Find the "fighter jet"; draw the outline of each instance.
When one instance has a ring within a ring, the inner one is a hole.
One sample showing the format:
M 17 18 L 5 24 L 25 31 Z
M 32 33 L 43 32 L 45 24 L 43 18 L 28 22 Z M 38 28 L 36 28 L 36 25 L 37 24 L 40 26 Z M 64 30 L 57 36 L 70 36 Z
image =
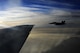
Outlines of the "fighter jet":
M 53 22 L 48 24 L 51 24 L 60 25 L 64 25 L 65 23 L 65 21 L 60 21 L 62 22 Z
M 21 26 L 16 26 L 8 28 L 0 29 L 0 53 L 19 53 L 19 51 L 20 51 L 22 47 L 30 32 L 33 26 L 34 25 L 19 25 Z

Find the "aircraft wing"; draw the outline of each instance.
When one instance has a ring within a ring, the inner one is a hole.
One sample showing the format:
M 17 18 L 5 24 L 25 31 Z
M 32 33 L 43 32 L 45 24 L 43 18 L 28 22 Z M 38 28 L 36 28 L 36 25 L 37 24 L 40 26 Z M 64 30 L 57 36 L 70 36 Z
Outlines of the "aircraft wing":
M 0 53 L 19 53 L 19 52 L 23 45 L 31 30 L 33 26 L 34 25 L 19 25 L 21 26 L 17 26 L 9 28 L 0 29 Z

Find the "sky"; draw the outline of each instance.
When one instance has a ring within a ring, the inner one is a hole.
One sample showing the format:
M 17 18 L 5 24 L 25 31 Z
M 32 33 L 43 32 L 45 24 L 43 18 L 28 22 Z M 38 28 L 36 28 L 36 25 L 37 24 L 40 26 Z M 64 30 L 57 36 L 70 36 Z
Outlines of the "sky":
M 80 6 L 79 0 L 33 0 L 35 1 L 31 0 L 0 0 L 0 25 L 3 26 L 12 26 L 24 24 L 32 24 L 39 27 L 40 26 L 44 26 L 48 27 L 46 26 L 51 27 L 47 24 L 50 22 L 52 22 L 56 20 L 57 21 L 67 20 L 67 22 L 72 22 L 73 23 L 75 19 L 77 20 L 77 23 L 79 23 L 79 18 L 76 18 L 78 19 L 74 18 L 68 18 L 71 17 L 73 15 L 77 15 L 75 14 L 79 15 L 80 13 L 80 9 L 79 4 Z M 62 18 L 62 16 L 66 16 L 64 17 L 70 16 L 67 18 Z
M 80 5 L 79 1 L 80 2 L 79 0 L 33 0 L 35 1 L 31 0 L 0 0 L 0 4 L 1 8 L 5 9 L 3 8 L 10 6 L 10 3 L 12 7 L 15 6 L 23 6 L 28 7 L 26 6 L 31 7 L 37 7 L 37 6 L 32 6 L 35 5 L 40 5 L 42 6 L 38 6 L 40 8 L 46 8 L 44 7 L 40 7 L 43 6 L 52 7 L 63 8 L 76 9 L 80 9 L 79 5 Z

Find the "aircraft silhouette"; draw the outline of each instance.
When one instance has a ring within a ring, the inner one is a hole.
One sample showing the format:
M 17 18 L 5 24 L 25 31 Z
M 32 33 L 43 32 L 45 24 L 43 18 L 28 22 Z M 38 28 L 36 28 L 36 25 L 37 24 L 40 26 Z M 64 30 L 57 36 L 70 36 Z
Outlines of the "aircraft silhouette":
M 64 25 L 65 23 L 65 21 L 60 21 L 62 22 L 53 22 L 48 24 L 51 24 L 60 25 Z
M 19 52 L 22 47 L 30 32 L 33 26 L 34 25 L 19 25 L 21 26 L 17 26 L 8 28 L 0 29 L 0 53 L 19 53 Z

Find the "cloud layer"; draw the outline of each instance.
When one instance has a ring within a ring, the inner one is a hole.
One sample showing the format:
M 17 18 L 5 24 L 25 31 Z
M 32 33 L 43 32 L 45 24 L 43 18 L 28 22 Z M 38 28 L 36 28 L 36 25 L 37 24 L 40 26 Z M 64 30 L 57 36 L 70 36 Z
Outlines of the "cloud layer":
M 38 27 L 43 26 L 49 26 L 48 23 L 56 21 L 69 20 L 69 19 L 73 21 L 75 19 L 69 18 L 71 17 L 66 17 L 67 16 L 72 16 L 72 14 L 70 10 L 71 9 L 67 9 L 63 8 L 64 9 L 60 8 L 57 8 L 49 6 L 35 4 L 33 5 L 29 5 L 25 7 L 24 6 L 20 6 L 21 2 L 21 0 L 17 0 L 17 2 L 14 1 L 16 0 L 10 0 L 9 2 L 10 6 L 9 4 L 8 7 L 5 11 L 0 11 L 0 24 L 2 25 L 3 23 L 3 26 L 6 25 L 12 26 L 26 24 L 33 24 Z M 44 0 L 40 0 L 42 2 L 46 2 Z M 58 3 L 61 4 L 63 3 Z M 64 17 L 61 16 L 66 16 Z M 49 2 L 51 2 L 50 0 Z M 56 3 L 55 1 L 54 3 Z M 68 5 L 67 3 L 66 5 Z M 79 20 L 78 18 L 77 20 Z M 75 15 L 75 12 L 74 13 Z

